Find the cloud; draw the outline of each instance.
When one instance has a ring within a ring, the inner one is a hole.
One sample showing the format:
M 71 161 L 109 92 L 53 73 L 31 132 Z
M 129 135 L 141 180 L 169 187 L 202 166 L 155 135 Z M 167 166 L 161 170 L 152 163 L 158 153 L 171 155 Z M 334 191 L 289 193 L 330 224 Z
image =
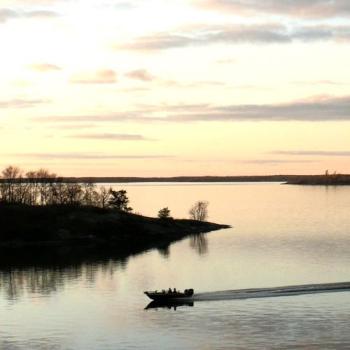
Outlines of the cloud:
M 10 19 L 17 18 L 18 16 L 17 12 L 14 11 L 10 9 L 0 9 L 0 23 L 3 23 Z
M 169 80 L 165 80 L 161 81 L 161 83 L 166 86 L 172 86 L 182 88 L 202 88 L 206 86 L 226 86 L 227 84 L 223 82 L 219 81 L 207 80 L 187 82 L 183 81 Z
M 27 12 L 22 15 L 22 17 L 29 18 L 44 18 L 42 19 L 48 18 L 52 18 L 59 17 L 59 14 L 53 11 L 43 10 L 36 10 L 38 11 L 33 11 Z
M 15 108 L 27 108 L 46 103 L 50 102 L 48 100 L 32 99 L 34 100 L 18 99 L 13 99 L 11 100 L 5 100 L 1 101 L 0 99 L 0 109 Z
M 51 8 L 56 5 L 67 4 L 68 4 L 73 2 L 77 0 L 1 0 L 0 2 L 3 8 L 13 8 L 20 11 L 24 12 L 25 8 L 27 12 L 31 9 L 33 9 L 39 11 L 45 10 Z
M 330 157 L 350 157 L 350 151 L 312 151 L 302 150 L 298 150 L 296 151 L 276 151 L 270 152 L 270 154 L 290 156 L 311 156 Z
M 168 155 L 114 155 L 99 153 L 77 153 L 71 152 L 73 153 L 24 153 L 6 154 L 13 157 L 26 158 L 32 158 L 50 160 L 50 159 L 81 160 L 126 160 L 130 159 L 135 160 L 139 159 L 142 160 L 149 159 L 147 160 L 158 159 L 168 159 L 174 158 L 174 156 Z
M 116 46 L 117 49 L 136 50 L 157 50 L 175 48 L 183 47 L 192 43 L 190 38 L 186 36 L 182 35 L 178 35 L 166 33 L 156 33 L 156 34 L 148 36 L 139 37 L 134 41 L 124 45 Z
M 14 19 L 31 19 L 29 18 L 39 19 L 54 18 L 60 16 L 57 12 L 46 10 L 24 11 L 16 11 L 12 9 L 7 8 L 3 8 L 1 9 L 0 10 L 0 23 L 3 23 L 9 20 Z
M 123 134 L 103 133 L 87 133 L 85 134 L 80 134 L 72 135 L 69 137 L 83 139 L 105 140 L 129 141 L 148 141 L 152 140 L 144 137 L 144 136 L 136 134 Z
M 180 122 L 211 121 L 309 121 L 313 122 L 318 121 L 350 121 L 350 96 L 338 97 L 319 98 L 308 100 L 304 100 L 281 104 L 259 105 L 235 105 L 219 107 L 212 107 L 188 113 L 179 114 L 170 116 L 168 120 Z
M 129 78 L 144 81 L 151 81 L 155 79 L 155 77 L 146 70 L 142 69 L 138 69 L 140 70 L 134 70 L 127 73 L 126 76 Z
M 74 83 L 83 84 L 112 84 L 117 82 L 117 75 L 114 70 L 108 69 L 104 69 L 93 72 L 84 72 L 76 74 L 71 77 L 70 82 Z
M 62 70 L 62 68 L 56 65 L 47 63 L 40 63 L 36 64 L 32 64 L 28 65 L 28 68 L 34 71 L 41 72 L 46 72 L 57 71 Z
M 132 2 L 128 1 L 121 1 L 115 4 L 114 2 L 113 6 L 115 9 L 120 10 L 130 10 L 135 8 L 136 6 L 136 4 Z
M 145 110 L 138 110 L 140 111 L 120 112 L 116 112 L 112 114 L 104 115 L 87 115 L 65 116 L 55 116 L 39 117 L 35 117 L 31 119 L 33 122 L 46 123 L 77 123 L 84 122 L 82 123 L 91 122 L 138 122 L 143 123 L 167 121 L 165 118 L 160 117 L 148 116 L 144 116 Z
M 215 106 L 206 104 L 190 105 L 170 105 L 148 106 L 141 106 L 140 109 L 127 112 L 117 112 L 108 115 L 68 116 L 52 116 L 31 119 L 41 123 L 45 122 L 64 123 L 72 122 L 76 123 L 81 122 L 132 122 L 136 123 L 167 122 L 185 123 L 192 122 L 218 122 L 271 121 L 301 121 L 312 122 L 335 121 L 350 121 L 350 96 L 342 97 L 317 97 L 280 104 L 269 104 L 261 105 L 257 104 L 235 105 Z
M 255 159 L 253 160 L 248 160 L 240 161 L 240 163 L 245 164 L 253 164 L 270 165 L 289 164 L 294 164 L 303 163 L 301 164 L 308 163 L 313 163 L 316 161 L 312 160 L 294 160 L 274 159 Z
M 80 129 L 78 130 L 85 129 L 90 129 L 96 127 L 96 125 L 91 123 L 92 124 L 80 124 L 82 123 L 75 124 L 67 123 L 69 124 L 63 124 L 50 126 L 55 129 L 69 130 L 73 130 Z
M 70 0 L 1 0 L 1 3 L 4 3 L 4 5 L 9 6 L 27 5 L 31 6 L 35 5 L 52 5 L 56 3 L 60 3 L 72 1 Z
M 238 60 L 235 58 L 222 58 L 224 59 L 220 59 L 216 60 L 216 63 L 223 64 L 234 64 L 238 63 Z
M 337 41 L 350 41 L 350 25 L 300 25 L 291 27 L 281 24 L 268 24 L 240 25 L 209 26 L 204 25 L 194 28 L 190 31 L 186 30 L 177 34 L 173 33 L 156 33 L 152 35 L 140 37 L 126 44 L 116 47 L 120 49 L 130 50 L 149 51 L 171 49 L 193 46 L 203 46 L 211 44 L 234 44 L 251 43 L 270 44 L 275 43 L 280 44 L 291 43 L 295 41 L 307 42 L 336 40 Z
M 166 116 L 154 116 L 153 114 L 158 114 L 161 112 L 167 111 L 170 113 L 180 113 L 184 111 L 197 111 L 203 109 L 210 108 L 210 105 L 206 104 L 188 104 L 172 105 L 162 104 L 157 106 L 149 105 L 143 105 L 138 109 L 130 111 L 116 112 L 105 115 L 84 115 L 62 116 L 57 116 L 35 117 L 31 118 L 31 121 L 41 123 L 70 123 L 103 122 L 137 122 L 141 123 L 160 122 L 167 122 L 168 120 Z
M 236 15 L 258 15 L 263 13 L 266 14 L 303 18 L 318 18 L 341 17 L 350 17 L 350 4 L 348 0 L 292 0 L 290 1 L 276 0 L 195 0 L 194 3 L 198 6 L 205 9 L 221 11 L 232 13 Z
M 141 86 L 143 87 L 138 86 L 136 87 L 132 86 L 134 87 L 130 87 L 122 88 L 118 89 L 119 92 L 130 93 L 130 92 L 135 93 L 150 91 L 151 91 L 151 88 L 149 87 Z
M 296 85 L 306 86 L 309 85 L 326 85 L 339 86 L 350 85 L 350 84 L 347 84 L 347 83 L 330 80 L 318 80 L 313 81 L 295 81 L 291 82 L 291 84 Z

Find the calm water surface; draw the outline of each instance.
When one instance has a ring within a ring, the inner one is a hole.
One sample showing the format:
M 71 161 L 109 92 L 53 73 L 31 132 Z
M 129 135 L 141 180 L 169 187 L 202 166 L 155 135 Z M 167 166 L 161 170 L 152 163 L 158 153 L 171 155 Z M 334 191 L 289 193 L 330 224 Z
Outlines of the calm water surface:
M 184 288 L 192 287 L 199 292 L 243 288 L 339 282 L 350 281 L 350 187 L 335 188 L 287 186 L 278 184 L 150 184 L 114 185 L 117 189 L 124 188 L 128 191 L 132 207 L 144 215 L 155 216 L 160 208 L 168 205 L 174 217 L 187 217 L 188 208 L 197 200 L 209 200 L 209 220 L 232 225 L 232 229 L 224 230 L 186 239 L 159 250 L 154 250 L 122 260 L 114 259 L 93 263 L 78 263 L 73 266 L 30 266 L 12 269 L 0 269 L 0 349 L 263 349 L 350 349 L 350 292 L 258 299 L 204 302 L 196 302 L 193 307 L 183 306 L 176 310 L 160 309 L 143 310 L 149 301 L 141 294 L 145 290 L 171 287 Z

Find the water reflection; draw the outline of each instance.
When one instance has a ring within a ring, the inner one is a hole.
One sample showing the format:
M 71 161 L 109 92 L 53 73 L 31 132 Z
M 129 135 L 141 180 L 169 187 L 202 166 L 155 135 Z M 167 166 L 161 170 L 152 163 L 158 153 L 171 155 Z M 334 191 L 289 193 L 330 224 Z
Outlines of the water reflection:
M 158 248 L 158 252 L 160 253 L 162 257 L 167 258 L 169 258 L 170 254 L 170 245 L 168 245 Z
M 91 285 L 95 284 L 98 273 L 114 275 L 115 270 L 125 270 L 130 257 L 139 253 L 131 254 L 97 250 L 89 251 L 85 249 L 60 247 L 62 248 L 55 248 L 37 250 L 35 249 L 28 250 L 18 249 L 0 253 L 0 292 L 9 300 L 18 300 L 26 293 L 32 295 L 39 294 L 43 296 L 47 296 L 63 290 L 66 286 L 78 281 L 84 281 Z M 190 247 L 196 251 L 199 255 L 205 255 L 208 251 L 208 242 L 205 234 L 198 234 L 190 237 L 189 241 Z M 157 250 L 166 260 L 170 255 L 170 245 L 165 245 Z
M 15 300 L 22 296 L 25 290 L 32 294 L 39 293 L 43 295 L 47 295 L 57 291 L 62 288 L 66 276 L 73 275 L 78 278 L 81 272 L 72 268 L 64 273 L 59 270 L 42 270 L 35 268 L 29 268 L 24 270 L 16 270 L 0 271 L 0 291 L 2 291 L 8 299 Z
M 208 241 L 206 235 L 207 234 L 195 234 L 197 235 L 192 235 L 190 238 L 190 246 L 200 255 L 206 255 L 208 252 Z
M 98 275 L 114 275 L 116 271 L 125 268 L 124 261 L 116 260 L 112 259 L 104 262 L 84 263 L 75 265 L 65 266 L 29 267 L 15 268 L 11 268 L 0 270 L 0 292 L 9 300 L 18 300 L 26 293 L 32 295 L 39 294 L 42 296 L 47 296 L 62 291 L 66 285 L 70 285 L 79 281 L 83 281 L 89 284 L 95 284 Z
M 186 306 L 188 307 L 192 307 L 194 306 L 194 302 L 192 301 L 165 301 L 167 302 L 151 301 L 145 308 L 145 310 L 156 309 L 161 309 L 159 308 L 166 309 L 170 309 L 168 310 L 174 309 L 172 310 L 176 311 L 178 307 Z
M 206 236 L 208 234 L 199 233 L 201 234 L 194 234 L 189 236 L 189 243 L 191 248 L 199 254 L 197 255 L 206 255 L 208 252 L 208 240 Z M 168 259 L 170 256 L 170 245 L 168 244 L 161 247 L 157 248 L 158 251 L 162 257 Z

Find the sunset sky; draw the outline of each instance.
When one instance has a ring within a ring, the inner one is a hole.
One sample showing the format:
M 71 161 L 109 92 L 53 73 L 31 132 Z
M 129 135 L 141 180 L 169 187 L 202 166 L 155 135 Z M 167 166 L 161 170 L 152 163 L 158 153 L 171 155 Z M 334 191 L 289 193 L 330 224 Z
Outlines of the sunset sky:
M 350 174 L 350 0 L 131 0 L 0 0 L 0 40 L 1 44 L 0 85 L 0 169 L 12 164 L 28 170 L 44 167 L 61 175 L 90 176 L 162 176 L 193 175 L 309 174 L 322 173 L 327 169 Z

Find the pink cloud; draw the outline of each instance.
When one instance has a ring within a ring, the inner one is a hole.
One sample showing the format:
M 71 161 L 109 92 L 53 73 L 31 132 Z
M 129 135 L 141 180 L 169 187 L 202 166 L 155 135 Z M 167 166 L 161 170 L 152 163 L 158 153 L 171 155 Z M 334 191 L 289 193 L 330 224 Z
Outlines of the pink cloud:
M 194 1 L 197 6 L 211 10 L 226 11 L 239 15 L 252 15 L 262 13 L 268 13 L 276 15 L 290 16 L 294 17 L 315 18 L 338 17 L 350 17 L 350 2 L 347 0 L 337 0 L 333 1 L 325 0 L 296 0 L 292 1 L 274 0 L 195 0 Z
M 115 71 L 110 69 L 104 69 L 93 72 L 85 72 L 76 74 L 72 76 L 70 80 L 72 83 L 85 84 L 112 84 L 117 82 L 117 75 Z
M 44 104 L 49 102 L 48 100 L 38 99 L 30 99 L 32 100 L 26 99 L 13 99 L 9 100 L 0 100 L 0 109 L 20 108 L 27 108 L 34 107 L 38 105 Z
M 140 70 L 134 70 L 127 73 L 126 76 L 132 79 L 134 79 L 144 81 L 150 81 L 155 79 L 155 77 L 148 72 L 149 71 L 142 69 L 138 69 Z
M 62 68 L 56 65 L 47 63 L 40 63 L 36 64 L 32 64 L 28 65 L 28 69 L 29 68 L 34 71 L 43 72 L 58 71 L 62 69 Z
M 12 19 L 43 19 L 54 18 L 59 16 L 59 14 L 53 11 L 46 10 L 24 11 L 19 11 L 8 8 L 0 8 L 0 23 L 4 23 Z

